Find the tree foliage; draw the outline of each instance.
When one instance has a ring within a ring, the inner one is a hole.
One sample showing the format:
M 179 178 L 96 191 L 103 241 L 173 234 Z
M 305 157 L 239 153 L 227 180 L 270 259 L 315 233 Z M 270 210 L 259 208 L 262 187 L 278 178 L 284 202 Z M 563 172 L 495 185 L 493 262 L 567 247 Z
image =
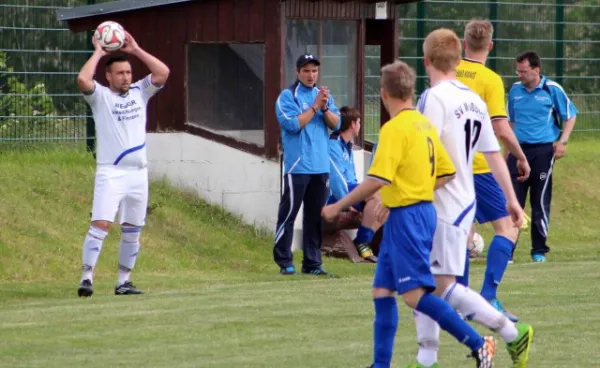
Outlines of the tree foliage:
M 444 1 L 421 1 L 421 5 L 414 3 L 398 6 L 400 57 L 422 72 L 419 50 L 422 46 L 422 37 L 435 28 L 446 27 L 455 30 L 460 36 L 467 21 L 475 17 L 492 19 L 495 23 L 495 50 L 488 64 L 503 76 L 507 90 L 516 80 L 513 63 L 516 54 L 532 48 L 542 56 L 544 73 L 562 83 L 577 105 L 595 126 L 593 111 L 600 111 L 595 94 L 600 82 L 600 4 L 595 0 L 537 0 L 529 2 L 522 0 L 483 1 L 448 0 Z M 37 116 L 50 114 L 59 115 L 82 116 L 87 114 L 87 107 L 79 95 L 75 80 L 77 73 L 92 51 L 89 35 L 85 33 L 74 34 L 68 30 L 66 24 L 57 20 L 55 7 L 71 7 L 111 1 L 107 0 L 5 0 L 0 11 L 0 49 L 5 50 L 0 56 L 0 78 L 3 94 L 10 93 L 14 96 L 1 95 L 0 108 L 2 116 Z M 368 47 L 369 56 L 365 63 L 367 78 L 366 91 L 378 91 L 379 62 L 376 48 Z M 295 28 L 293 49 L 286 45 L 286 60 L 306 49 L 301 45 L 314 45 L 314 34 L 299 25 Z M 335 63 L 327 62 L 327 75 L 351 75 L 349 63 L 339 64 L 340 70 L 335 70 Z M 340 53 L 341 47 L 324 47 L 324 52 Z M 426 86 L 424 75 L 420 74 L 420 90 Z M 560 3 L 564 4 L 563 19 L 557 10 Z M 285 68 L 293 70 L 293 60 Z M 351 88 L 339 82 L 340 89 Z M 562 60 L 556 60 L 562 51 Z

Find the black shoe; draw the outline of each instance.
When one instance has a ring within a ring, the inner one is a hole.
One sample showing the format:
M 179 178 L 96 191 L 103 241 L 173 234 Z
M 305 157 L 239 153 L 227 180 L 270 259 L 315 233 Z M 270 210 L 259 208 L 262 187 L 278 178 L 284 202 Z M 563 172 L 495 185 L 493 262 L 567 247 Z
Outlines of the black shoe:
M 318 267 L 310 269 L 302 268 L 302 273 L 307 275 L 324 276 L 331 278 L 332 278 L 336 277 L 333 274 L 329 273 L 321 266 Z
M 362 258 L 373 263 L 377 263 L 377 258 L 374 254 L 368 242 L 363 242 L 365 243 L 356 244 L 356 247 L 359 254 Z
M 79 287 L 78 290 L 78 296 L 81 297 L 91 297 L 93 293 L 92 282 L 88 279 L 86 279 L 81 282 Z
M 123 284 L 119 286 L 115 287 L 115 295 L 132 295 L 143 294 L 143 291 L 139 290 L 129 281 L 128 281 Z

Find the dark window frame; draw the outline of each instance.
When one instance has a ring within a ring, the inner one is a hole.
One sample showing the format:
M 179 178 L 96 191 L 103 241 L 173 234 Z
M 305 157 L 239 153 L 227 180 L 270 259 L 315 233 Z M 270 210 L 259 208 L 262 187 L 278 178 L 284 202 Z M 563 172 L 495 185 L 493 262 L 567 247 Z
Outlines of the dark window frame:
M 364 78 L 363 74 L 364 64 L 365 21 L 361 19 L 351 18 L 333 18 L 286 16 L 282 28 L 282 46 L 285 50 L 287 39 L 287 20 L 314 21 L 319 22 L 320 29 L 317 46 L 317 59 L 322 60 L 323 52 L 322 54 L 323 39 L 322 28 L 323 22 L 332 21 L 354 22 L 356 26 L 355 48 L 354 52 L 356 60 L 354 73 L 356 82 L 354 88 L 354 107 L 358 108 L 362 116 L 364 116 Z M 355 144 L 365 149 L 368 144 L 370 151 L 373 144 L 364 140 L 364 117 L 361 121 L 361 128 Z M 286 56 L 284 51 L 282 78 L 285 82 L 286 78 Z M 320 74 L 318 84 L 322 80 Z M 295 59 L 292 61 L 295 63 Z
M 264 136 L 263 144 L 257 144 L 241 140 L 235 137 L 220 133 L 212 129 L 204 127 L 200 124 L 189 121 L 188 111 L 190 101 L 188 100 L 189 94 L 189 72 L 190 68 L 189 61 L 189 51 L 190 45 L 213 45 L 246 44 L 263 45 L 263 65 L 266 74 L 267 56 L 268 58 L 266 42 L 212 42 L 190 41 L 185 44 L 185 85 L 184 92 L 186 120 L 184 124 L 184 131 L 190 134 L 199 136 L 217 143 L 223 144 L 239 150 L 260 156 L 269 156 L 270 135 L 267 130 L 265 122 L 268 111 L 267 106 L 267 89 L 265 85 L 263 88 L 263 115 L 262 128 Z

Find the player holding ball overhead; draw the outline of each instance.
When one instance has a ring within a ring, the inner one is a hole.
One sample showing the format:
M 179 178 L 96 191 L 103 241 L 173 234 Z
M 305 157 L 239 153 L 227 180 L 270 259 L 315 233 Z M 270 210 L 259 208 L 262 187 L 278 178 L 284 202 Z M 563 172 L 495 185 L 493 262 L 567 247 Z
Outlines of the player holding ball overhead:
M 98 37 L 98 31 L 93 38 L 94 52 L 82 68 L 76 80 L 85 101 L 90 105 L 95 123 L 97 144 L 97 163 L 91 223 L 83 244 L 83 257 L 82 276 L 78 291 L 79 297 L 90 297 L 93 293 L 93 272 L 101 251 L 103 242 L 118 212 L 122 235 L 120 240 L 118 278 L 115 290 L 115 295 L 143 294 L 131 283 L 130 274 L 135 264 L 140 247 L 140 234 L 145 221 L 148 198 L 148 177 L 146 151 L 146 107 L 150 98 L 160 90 L 169 76 L 169 68 L 162 62 L 142 49 L 133 37 L 116 23 L 113 29 L 107 29 L 104 22 L 102 32 L 124 32 L 123 43 L 118 48 L 111 44 L 110 50 L 118 49 L 137 58 L 147 66 L 151 73 L 140 80 L 132 84 L 132 69 L 126 55 L 110 56 L 105 65 L 105 74 L 108 86 L 102 85 L 93 79 L 100 59 L 110 53 L 105 47 L 106 37 Z

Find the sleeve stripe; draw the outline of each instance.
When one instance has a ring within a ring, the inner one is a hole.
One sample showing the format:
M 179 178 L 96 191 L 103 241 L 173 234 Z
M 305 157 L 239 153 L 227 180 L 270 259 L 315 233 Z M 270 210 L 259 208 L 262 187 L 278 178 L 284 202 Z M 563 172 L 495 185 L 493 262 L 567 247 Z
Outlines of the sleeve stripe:
M 442 178 L 456 175 L 456 172 L 454 172 L 452 173 L 440 175 L 436 177 L 438 179 Z
M 349 190 L 348 185 L 345 178 L 337 166 L 332 158 L 330 156 L 330 161 L 336 172 L 339 176 L 345 188 L 346 192 L 346 194 Z
M 424 91 L 421 96 L 418 103 L 417 109 L 422 115 L 424 112 L 426 104 L 426 100 L 430 89 L 428 89 Z
M 142 83 L 142 88 L 144 89 L 148 88 L 151 84 L 152 76 L 151 74 L 145 77 Z
M 503 115 L 496 115 L 498 116 L 494 116 L 490 117 L 490 120 L 492 120 L 507 119 L 507 116 Z
M 387 185 L 390 185 L 391 183 L 392 182 L 384 178 L 374 175 L 368 175 L 368 178 L 381 182 Z
M 566 101 L 566 112 L 567 120 L 571 118 L 571 113 L 570 108 L 571 102 L 569 98 L 560 84 L 557 83 L 549 80 L 547 83 L 548 86 L 553 86 L 559 89 L 563 96 L 565 97 Z
M 288 120 L 292 119 L 284 112 L 284 111 L 281 106 L 280 101 L 281 95 L 277 100 L 277 106 L 280 111 L 284 117 Z

